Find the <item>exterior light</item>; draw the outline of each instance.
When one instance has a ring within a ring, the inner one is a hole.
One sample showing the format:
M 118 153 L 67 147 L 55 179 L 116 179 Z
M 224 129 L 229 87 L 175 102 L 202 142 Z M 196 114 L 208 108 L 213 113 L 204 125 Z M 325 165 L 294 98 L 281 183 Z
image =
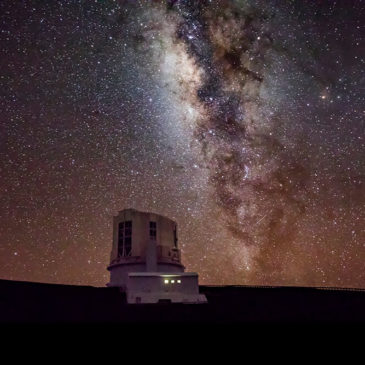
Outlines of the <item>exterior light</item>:
M 169 280 L 165 279 L 164 282 L 166 284 L 170 283 L 169 282 Z
M 171 280 L 171 283 L 175 283 L 175 280 Z
M 177 280 L 177 283 L 181 283 L 181 280 Z

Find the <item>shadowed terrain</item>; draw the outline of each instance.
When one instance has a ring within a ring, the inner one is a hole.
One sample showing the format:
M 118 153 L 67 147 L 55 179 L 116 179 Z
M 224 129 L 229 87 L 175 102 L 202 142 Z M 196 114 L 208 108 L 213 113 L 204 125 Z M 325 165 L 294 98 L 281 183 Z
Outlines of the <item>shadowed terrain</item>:
M 117 323 L 124 324 L 153 323 L 158 324 L 165 323 L 194 324 L 213 323 L 217 324 L 254 323 L 336 323 L 365 324 L 365 290 L 287 287 L 212 286 L 201 286 L 200 291 L 206 295 L 209 303 L 197 305 L 176 304 L 130 305 L 126 304 L 124 295 L 116 288 L 99 288 L 87 286 L 74 286 L 0 280 L 0 323 Z

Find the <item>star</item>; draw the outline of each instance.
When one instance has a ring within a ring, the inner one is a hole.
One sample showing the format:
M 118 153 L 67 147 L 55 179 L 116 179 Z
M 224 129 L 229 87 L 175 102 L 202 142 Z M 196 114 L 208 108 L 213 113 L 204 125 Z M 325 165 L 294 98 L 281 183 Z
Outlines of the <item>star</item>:
M 364 146 L 364 7 L 361 0 L 349 5 L 327 0 L 315 2 L 238 1 L 234 0 L 186 1 L 93 1 L 29 2 L 1 1 L 1 52 L 0 189 L 0 277 L 8 279 L 104 286 L 108 281 L 107 267 L 112 241 L 112 216 L 125 207 L 156 212 L 177 221 L 183 261 L 188 271 L 199 272 L 202 284 L 236 284 L 364 287 L 365 237 Z

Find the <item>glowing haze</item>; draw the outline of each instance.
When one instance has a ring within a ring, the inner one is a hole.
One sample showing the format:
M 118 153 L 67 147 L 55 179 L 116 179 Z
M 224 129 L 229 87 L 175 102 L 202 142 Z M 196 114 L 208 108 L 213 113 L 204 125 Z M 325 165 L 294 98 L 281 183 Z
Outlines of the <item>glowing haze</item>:
M 260 284 L 365 287 L 364 184 L 364 90 L 364 1 L 342 2 L 227 1 L 113 1 L 40 3 L 29 1 L 21 8 L 9 1 L 1 5 L 3 17 L 2 64 L 5 95 L 2 102 L 1 189 L 2 209 L 0 271 L 2 278 L 101 285 L 107 281 L 106 267 L 111 245 L 111 215 L 120 209 L 129 207 L 156 212 L 177 219 L 184 262 L 188 270 L 199 271 L 202 284 Z

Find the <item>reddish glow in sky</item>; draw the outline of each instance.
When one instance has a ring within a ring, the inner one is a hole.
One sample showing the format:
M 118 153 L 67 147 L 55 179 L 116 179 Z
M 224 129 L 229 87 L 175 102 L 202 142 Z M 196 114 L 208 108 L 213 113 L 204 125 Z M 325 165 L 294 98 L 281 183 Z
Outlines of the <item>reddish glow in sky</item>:
M 351 287 L 365 287 L 365 173 L 364 122 L 365 113 L 364 40 L 365 1 L 292 2 L 223 0 L 185 1 L 26 1 L 19 3 L 8 0 L 0 3 L 1 29 L 0 208 L 0 277 L 6 279 L 104 286 L 108 279 L 107 271 L 112 237 L 112 216 L 122 209 L 130 207 L 166 215 L 178 222 L 183 262 L 189 271 L 199 271 L 201 284 L 305 285 Z

